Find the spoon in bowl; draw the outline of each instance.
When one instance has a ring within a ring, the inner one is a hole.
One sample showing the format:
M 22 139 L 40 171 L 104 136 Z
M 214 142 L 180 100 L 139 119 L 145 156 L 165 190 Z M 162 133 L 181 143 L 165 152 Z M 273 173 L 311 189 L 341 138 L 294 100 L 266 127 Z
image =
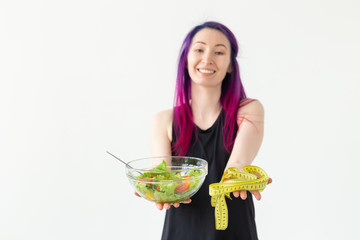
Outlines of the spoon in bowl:
M 142 173 L 138 171 L 134 168 L 132 167 L 124 161 L 119 158 L 108 151 L 107 152 L 107 153 L 115 158 L 127 166 L 127 167 L 132 169 L 138 173 L 145 177 L 146 176 Z

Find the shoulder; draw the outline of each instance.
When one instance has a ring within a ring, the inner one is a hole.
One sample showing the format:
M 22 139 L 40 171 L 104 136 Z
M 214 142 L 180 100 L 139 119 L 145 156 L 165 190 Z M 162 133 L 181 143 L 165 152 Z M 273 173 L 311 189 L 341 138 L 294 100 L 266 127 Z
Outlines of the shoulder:
M 241 101 L 239 106 L 238 115 L 249 115 L 247 114 L 256 115 L 264 115 L 264 108 L 262 104 L 259 100 L 255 99 L 246 98 Z
M 155 134 L 166 135 L 171 141 L 172 132 L 172 128 L 173 110 L 171 109 L 166 109 L 168 110 L 164 110 L 157 113 L 152 117 L 151 124 L 151 131 Z
M 172 114 L 173 110 L 171 109 L 166 109 L 168 110 L 164 110 L 157 113 L 153 116 L 152 121 L 154 123 L 163 123 L 161 124 L 168 123 L 172 123 Z
M 239 126 L 245 122 L 243 121 L 250 123 L 256 127 L 257 129 L 261 129 L 264 123 L 264 108 L 262 104 L 259 100 L 255 99 L 245 99 L 240 102 L 240 104 L 237 116 L 237 120 L 238 126 Z

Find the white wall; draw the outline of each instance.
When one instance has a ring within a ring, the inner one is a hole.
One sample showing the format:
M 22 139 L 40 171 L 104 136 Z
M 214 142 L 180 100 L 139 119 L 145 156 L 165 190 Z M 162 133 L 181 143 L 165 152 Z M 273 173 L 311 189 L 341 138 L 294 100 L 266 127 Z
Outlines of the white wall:
M 105 0 L 13 1 L 0 2 L 0 239 L 131 239 L 160 239 L 164 213 L 157 210 L 153 204 L 134 196 L 120 163 L 106 155 L 105 151 L 109 150 L 127 160 L 149 156 L 149 123 L 153 113 L 172 106 L 177 56 L 181 42 L 190 28 L 206 20 L 221 21 L 236 34 L 241 48 L 240 65 L 243 82 L 249 96 L 261 100 L 266 110 L 266 132 L 262 148 L 254 163 L 264 168 L 275 181 L 263 192 L 263 199 L 256 203 L 256 217 L 260 239 L 355 239 L 360 198 L 357 173 L 359 166 L 359 79 L 360 34 L 358 29 L 360 4 L 357 0 L 239 1 L 129 1 L 125 2 Z

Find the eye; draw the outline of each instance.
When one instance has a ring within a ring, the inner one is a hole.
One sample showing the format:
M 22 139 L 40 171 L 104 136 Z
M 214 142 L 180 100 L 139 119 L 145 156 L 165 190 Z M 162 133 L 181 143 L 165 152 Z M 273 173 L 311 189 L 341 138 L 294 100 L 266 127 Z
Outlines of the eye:
M 218 51 L 214 53 L 216 54 L 214 55 L 224 55 L 224 53 L 220 51 Z
M 204 52 L 203 51 L 202 49 L 196 49 L 193 51 L 200 53 Z

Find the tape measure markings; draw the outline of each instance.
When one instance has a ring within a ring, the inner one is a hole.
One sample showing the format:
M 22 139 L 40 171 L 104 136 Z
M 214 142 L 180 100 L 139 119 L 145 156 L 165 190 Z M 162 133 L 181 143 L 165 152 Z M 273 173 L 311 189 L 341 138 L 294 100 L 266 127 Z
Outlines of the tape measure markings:
M 236 168 L 230 168 L 225 171 L 219 183 L 210 184 L 209 189 L 209 194 L 211 197 L 211 206 L 215 208 L 215 225 L 217 230 L 225 230 L 228 225 L 228 209 L 226 203 L 225 196 L 231 200 L 230 194 L 231 192 L 244 190 L 251 191 L 255 190 L 260 191 L 264 190 L 268 182 L 269 178 L 265 171 L 259 167 L 253 166 L 245 166 L 242 171 Z M 260 175 L 259 179 L 253 172 Z

